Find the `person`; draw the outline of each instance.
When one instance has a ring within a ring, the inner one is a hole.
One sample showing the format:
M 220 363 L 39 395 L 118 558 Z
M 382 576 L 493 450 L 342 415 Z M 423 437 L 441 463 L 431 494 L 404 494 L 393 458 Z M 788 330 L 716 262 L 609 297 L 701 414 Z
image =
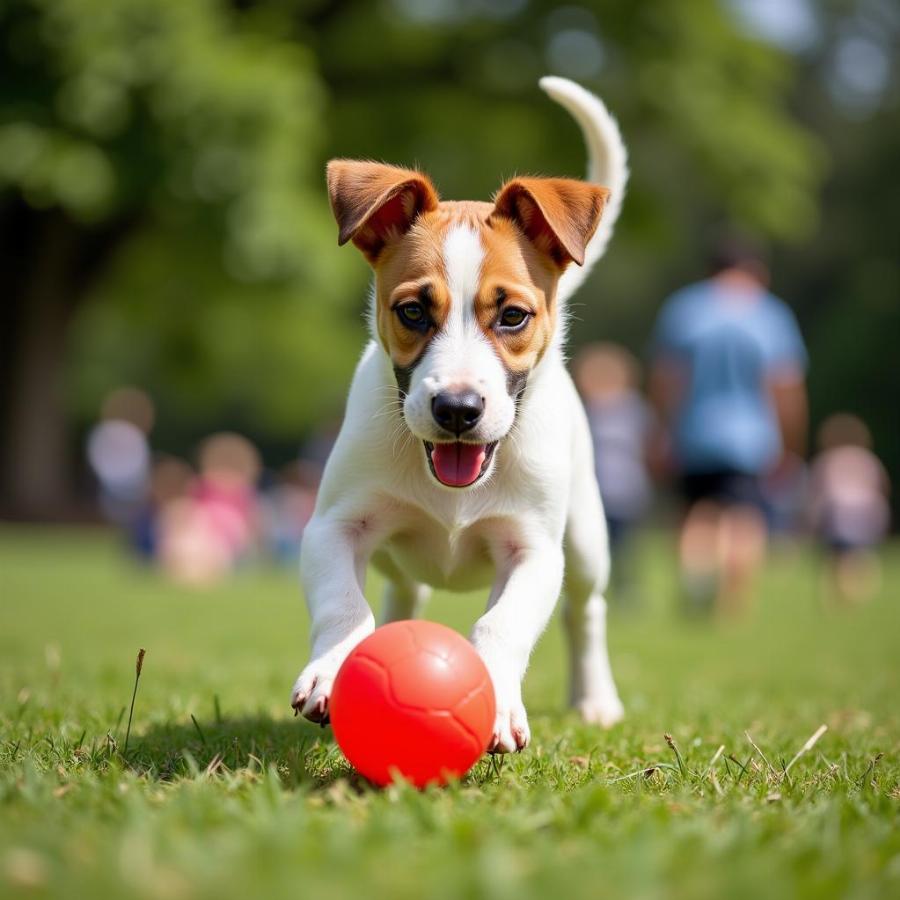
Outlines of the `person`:
M 595 471 L 604 506 L 612 558 L 613 593 L 620 605 L 634 600 L 628 549 L 633 530 L 647 511 L 652 498 L 651 480 L 646 466 L 645 451 L 649 429 L 650 412 L 639 390 L 640 368 L 638 361 L 625 348 L 609 343 L 596 343 L 585 346 L 575 358 L 573 368 L 575 381 L 585 407 L 594 445 Z
M 686 599 L 697 609 L 717 608 L 722 612 L 739 612 L 745 605 L 756 570 L 764 557 L 767 535 L 761 480 L 803 456 L 807 422 L 805 378 L 808 357 L 796 320 L 786 304 L 767 290 L 768 272 L 760 252 L 747 241 L 731 238 L 722 241 L 710 258 L 710 276 L 671 295 L 659 314 L 653 337 L 650 395 L 664 429 L 655 442 L 654 458 L 677 475 L 687 506 L 679 541 L 679 554 Z
M 151 399 L 143 390 L 125 385 L 112 391 L 103 400 L 100 418 L 87 435 L 86 450 L 87 461 L 98 485 L 98 501 L 100 509 L 107 520 L 126 529 L 131 528 L 145 500 L 149 484 L 152 460 L 149 439 L 154 423 L 155 409 Z
M 159 522 L 159 559 L 164 571 L 174 580 L 184 584 L 201 586 L 215 583 L 237 568 L 253 547 L 258 531 L 258 503 L 256 484 L 261 472 L 261 460 L 258 450 L 247 438 L 235 433 L 221 432 L 206 438 L 199 448 L 199 472 L 185 491 L 169 501 L 161 512 Z
M 157 561 L 161 543 L 161 526 L 166 510 L 173 504 L 187 496 L 195 478 L 195 473 L 187 461 L 168 454 L 158 454 L 153 461 L 148 492 L 145 500 L 132 526 L 131 533 L 132 548 L 140 559 L 147 561 Z
M 880 568 L 875 550 L 887 533 L 890 517 L 889 502 L 890 482 L 886 469 L 872 451 L 872 435 L 864 422 L 855 415 L 840 412 L 827 418 L 817 432 L 818 453 L 812 464 L 810 491 L 810 514 L 813 530 L 829 553 L 828 576 L 832 595 L 843 603 L 864 601 L 876 590 L 880 580 Z
M 299 562 L 303 532 L 314 511 L 321 469 L 317 463 L 301 457 L 281 469 L 261 496 L 261 526 L 266 547 L 277 562 L 291 564 Z

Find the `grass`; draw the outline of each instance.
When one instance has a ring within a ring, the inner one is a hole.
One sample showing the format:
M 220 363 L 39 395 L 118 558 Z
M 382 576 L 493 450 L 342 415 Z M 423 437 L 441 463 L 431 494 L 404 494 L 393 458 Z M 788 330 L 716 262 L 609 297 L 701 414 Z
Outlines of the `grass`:
M 375 791 L 353 777 L 329 733 L 290 717 L 288 690 L 305 653 L 305 616 L 292 572 L 249 568 L 226 585 L 200 594 L 172 586 L 127 560 L 111 538 L 93 533 L 0 530 L 0 895 L 14 897 L 274 898 L 283 895 L 327 898 L 516 897 L 900 897 L 900 551 L 886 554 L 885 589 L 864 609 L 823 612 L 818 601 L 816 564 L 806 550 L 779 553 L 765 576 L 753 617 L 732 625 L 683 622 L 674 612 L 670 550 L 664 538 L 649 539 L 640 550 L 637 570 L 645 603 L 637 613 L 612 616 L 610 651 L 629 718 L 609 733 L 584 726 L 563 710 L 563 659 L 559 627 L 554 624 L 539 644 L 525 685 L 535 740 L 520 756 L 484 760 L 459 785 L 419 792 L 402 785 Z M 438 596 L 428 615 L 466 630 L 483 598 Z M 146 648 L 126 758 L 124 749 L 137 650 Z M 796 755 L 823 723 L 828 728 L 806 752 Z

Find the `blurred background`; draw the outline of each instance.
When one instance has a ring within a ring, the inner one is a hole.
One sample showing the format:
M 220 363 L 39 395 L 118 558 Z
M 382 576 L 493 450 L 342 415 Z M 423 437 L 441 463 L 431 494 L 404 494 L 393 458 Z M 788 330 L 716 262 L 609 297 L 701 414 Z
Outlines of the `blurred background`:
M 189 581 L 228 566 L 260 532 L 273 556 L 293 559 L 365 334 L 363 317 L 369 269 L 353 249 L 339 250 L 324 186 L 323 165 L 330 156 L 358 156 L 423 167 L 446 198 L 487 198 L 514 171 L 581 176 L 586 158 L 576 125 L 536 88 L 543 73 L 571 76 L 602 96 L 619 119 L 632 158 L 629 194 L 611 249 L 574 301 L 573 347 L 601 340 L 626 348 L 641 366 L 659 308 L 672 290 L 704 276 L 709 243 L 722 229 L 737 230 L 768 249 L 772 289 L 794 310 L 808 350 L 809 433 L 837 410 L 850 411 L 867 427 L 869 443 L 890 473 L 900 467 L 900 367 L 894 362 L 900 327 L 900 75 L 900 8 L 889 0 L 600 0 L 581 4 L 518 0 L 196 0 L 8 0 L 0 8 L 0 250 L 5 281 L 0 312 L 0 518 L 15 521 L 119 522 L 139 552 L 161 554 Z M 205 545 L 194 522 L 199 503 L 216 541 Z M 171 525 L 163 542 L 157 523 L 164 506 Z

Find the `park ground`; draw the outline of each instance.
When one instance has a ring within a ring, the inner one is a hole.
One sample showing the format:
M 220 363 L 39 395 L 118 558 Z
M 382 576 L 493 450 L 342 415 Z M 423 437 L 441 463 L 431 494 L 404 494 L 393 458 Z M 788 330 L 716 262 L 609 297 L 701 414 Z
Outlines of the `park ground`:
M 250 565 L 228 584 L 201 592 L 174 587 L 127 558 L 114 538 L 102 533 L 0 529 L 0 897 L 276 898 L 543 898 L 898 897 L 900 889 L 900 547 L 886 551 L 884 588 L 866 607 L 822 609 L 821 562 L 805 547 L 780 549 L 764 577 L 754 613 L 739 624 L 687 621 L 676 615 L 671 549 L 664 535 L 645 539 L 636 559 L 642 607 L 612 616 L 609 644 L 628 719 L 607 733 L 583 725 L 563 709 L 564 662 L 559 624 L 553 623 L 538 647 L 525 685 L 534 742 L 522 755 L 482 760 L 465 780 L 446 789 L 371 788 L 354 777 L 329 733 L 291 717 L 287 694 L 305 653 L 306 621 L 293 572 Z M 484 598 L 437 596 L 428 615 L 466 631 Z M 127 751 L 124 739 L 139 647 L 147 648 Z M 794 758 L 822 724 L 828 728 L 808 751 Z

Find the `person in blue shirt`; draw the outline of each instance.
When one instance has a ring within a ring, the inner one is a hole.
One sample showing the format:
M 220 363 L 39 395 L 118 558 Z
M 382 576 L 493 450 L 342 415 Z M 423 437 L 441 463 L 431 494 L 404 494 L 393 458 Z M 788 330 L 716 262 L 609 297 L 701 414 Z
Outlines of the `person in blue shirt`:
M 786 304 L 767 290 L 768 273 L 760 254 L 748 245 L 731 239 L 720 246 L 712 258 L 710 278 L 677 291 L 663 304 L 653 334 L 650 394 L 665 429 L 656 443 L 655 455 L 676 476 L 688 506 L 680 540 L 680 559 L 688 598 L 705 607 L 717 601 L 723 611 L 737 611 L 744 603 L 754 572 L 764 555 L 766 536 L 761 480 L 803 454 L 807 424 L 805 381 L 807 354 L 796 320 Z

